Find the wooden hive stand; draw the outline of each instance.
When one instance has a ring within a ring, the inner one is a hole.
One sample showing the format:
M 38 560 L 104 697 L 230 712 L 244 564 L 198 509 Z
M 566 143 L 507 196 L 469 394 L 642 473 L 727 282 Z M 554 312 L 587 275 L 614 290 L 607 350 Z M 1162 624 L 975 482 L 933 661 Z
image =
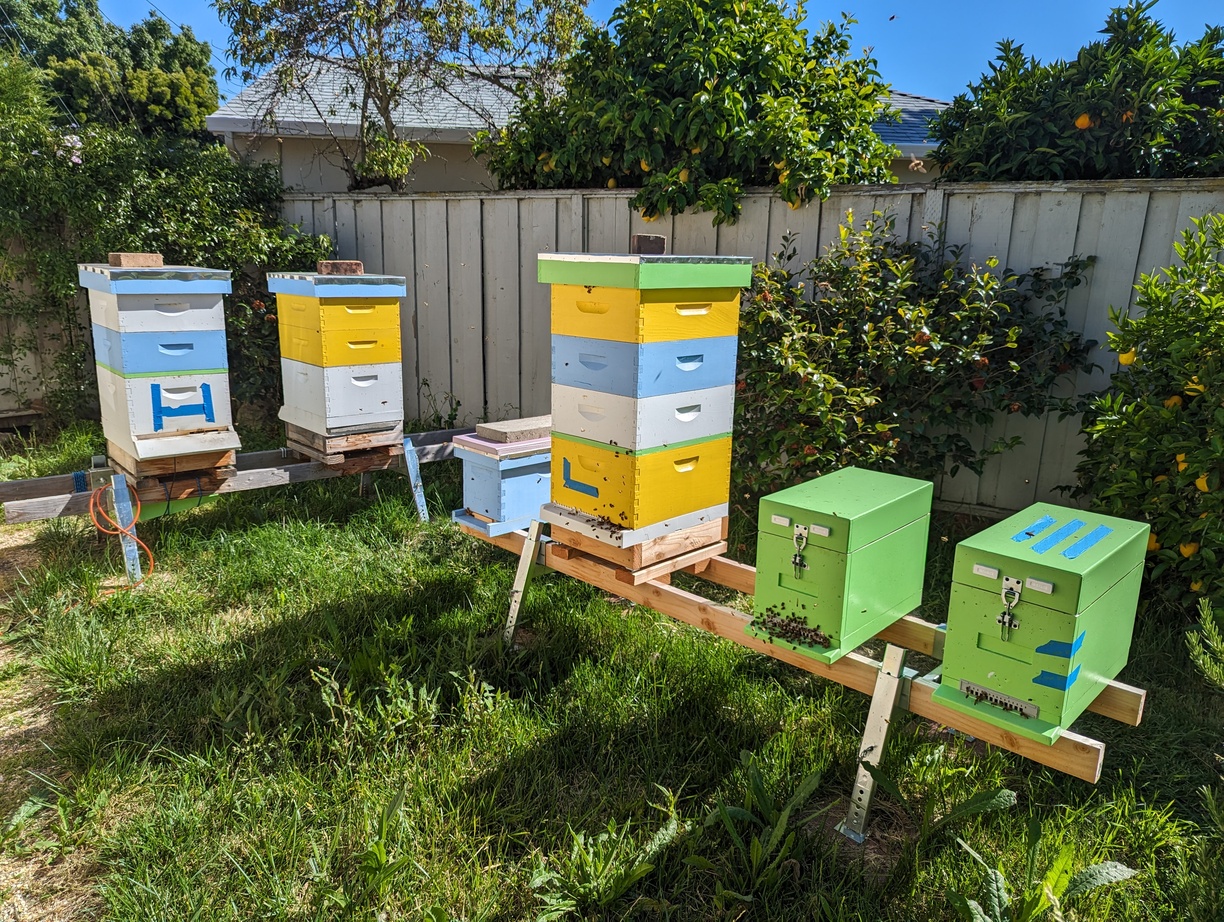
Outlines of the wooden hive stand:
M 336 466 L 368 454 L 381 454 L 393 457 L 404 454 L 402 424 L 372 431 L 367 430 L 330 436 L 322 435 L 286 422 L 286 435 L 287 447 L 301 455 L 329 466 Z
M 186 475 L 205 477 L 211 481 L 219 481 L 233 475 L 236 470 L 236 451 L 232 449 L 223 451 L 209 451 L 144 460 L 138 459 L 116 443 L 107 440 L 108 462 L 113 469 L 130 477 L 134 482 Z

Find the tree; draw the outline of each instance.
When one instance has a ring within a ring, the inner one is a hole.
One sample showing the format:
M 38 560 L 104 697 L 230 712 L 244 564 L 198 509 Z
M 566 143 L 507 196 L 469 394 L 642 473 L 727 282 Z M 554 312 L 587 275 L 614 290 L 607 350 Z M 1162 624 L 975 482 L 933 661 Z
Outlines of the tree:
M 506 93 L 519 93 L 532 86 L 543 91 L 554 82 L 559 62 L 570 53 L 586 22 L 582 0 L 428 0 L 407 4 L 392 0 L 217 0 L 216 7 L 233 32 L 229 51 L 239 65 L 231 71 L 247 82 L 262 74 L 269 89 L 265 102 L 268 117 L 283 97 L 304 98 L 331 132 L 333 145 L 348 173 L 350 190 L 385 184 L 402 191 L 421 146 L 404 136 L 402 107 L 428 92 L 445 91 L 453 79 L 470 88 L 472 81 L 489 83 Z M 331 87 L 338 79 L 344 104 L 358 121 L 357 137 L 347 144 L 344 129 L 334 125 L 339 114 Z M 487 118 L 474 94 L 459 90 L 455 99 Z
M 890 181 L 889 164 L 895 152 L 874 133 L 872 124 L 889 113 L 873 59 L 850 57 L 849 19 L 826 25 L 808 39 L 802 4 L 790 10 L 775 0 L 627 0 L 612 13 L 610 27 L 589 34 L 565 68 L 563 95 L 534 94 L 521 105 L 504 130 L 483 137 L 477 146 L 504 188 L 631 187 L 639 190 L 630 203 L 648 218 L 693 207 L 715 213 L 715 223 L 736 219 L 739 198 L 746 186 L 772 186 L 793 207 L 826 193 L 836 183 Z
M 1004 40 L 988 72 L 937 117 L 931 132 L 940 145 L 934 155 L 947 181 L 1046 180 L 1216 176 L 1224 174 L 1224 29 L 1209 26 L 1197 42 L 1177 45 L 1174 34 L 1149 15 L 1156 1 L 1132 3 L 1111 11 L 1102 32 L 1107 38 L 1085 45 L 1074 59 L 1046 64 L 1024 55 L 1023 46 Z

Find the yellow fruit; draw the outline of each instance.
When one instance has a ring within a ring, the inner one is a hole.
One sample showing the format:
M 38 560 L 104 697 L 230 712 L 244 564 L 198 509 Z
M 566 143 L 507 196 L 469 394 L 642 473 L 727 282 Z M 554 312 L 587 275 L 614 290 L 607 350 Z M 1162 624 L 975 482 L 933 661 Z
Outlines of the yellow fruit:
M 780 161 L 772 164 L 776 169 L 780 170 L 784 169 L 786 165 L 786 161 L 784 159 Z
M 1196 479 L 1195 484 L 1199 491 L 1206 493 L 1210 491 L 1207 474 L 1202 475 Z
M 1088 113 L 1084 112 L 1077 117 L 1074 123 L 1077 128 L 1081 130 L 1085 130 L 1092 126 L 1092 119 Z
M 785 182 L 789 174 L 789 170 L 783 170 L 779 173 L 778 180 L 780 182 Z
M 1149 533 L 1147 548 L 1147 552 L 1154 552 L 1161 549 L 1161 545 L 1155 533 Z
M 797 210 L 803 203 L 801 199 L 796 199 L 796 200 L 788 202 L 788 207 L 792 210 Z
M 645 158 L 640 159 L 640 167 L 643 172 L 648 172 L 651 170 L 651 166 Z
M 690 152 L 695 155 L 701 154 L 703 149 L 701 145 L 696 145 L 691 148 Z
M 1179 551 L 1184 558 L 1189 558 L 1193 556 L 1199 551 L 1200 545 L 1196 542 L 1187 542 L 1179 545 Z
M 1196 580 L 1190 583 L 1190 589 L 1194 592 L 1201 592 L 1203 585 L 1203 580 Z
M 1169 477 L 1166 475 L 1159 475 L 1154 478 L 1154 482 L 1158 483 L 1166 481 Z
M 678 177 L 680 182 L 685 183 L 689 182 L 690 172 L 687 168 L 683 168 L 680 172 Z
M 615 189 L 617 186 L 617 180 L 613 177 L 608 179 L 607 184 L 607 188 L 611 189 Z
M 1168 398 L 1162 403 L 1165 408 L 1175 408 L 1183 406 L 1183 401 L 1181 397 L 1177 395 L 1175 395 Z
M 537 156 L 537 161 L 543 161 L 550 158 L 552 156 L 550 151 L 546 151 Z
M 1205 390 L 1205 386 L 1199 383 L 1197 376 L 1195 376 L 1184 386 L 1184 392 L 1190 396 L 1201 395 Z
M 1137 352 L 1134 348 L 1124 353 L 1119 354 L 1118 360 L 1121 365 L 1128 366 L 1133 364 L 1136 360 L 1137 356 Z
M 601 158 L 602 164 L 606 166 L 610 165 L 612 160 L 611 156 L 605 156 Z
M 1179 472 L 1183 472 L 1187 468 L 1188 464 L 1186 463 L 1184 454 L 1177 454 L 1176 457 L 1177 467 Z

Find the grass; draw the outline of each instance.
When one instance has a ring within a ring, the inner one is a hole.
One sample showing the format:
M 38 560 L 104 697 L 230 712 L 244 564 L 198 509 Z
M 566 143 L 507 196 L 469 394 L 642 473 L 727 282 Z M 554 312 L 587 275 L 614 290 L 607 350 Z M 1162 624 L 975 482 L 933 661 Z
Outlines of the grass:
M 947 888 L 979 895 L 984 875 L 955 840 L 957 836 L 1019 878 L 1029 815 L 1038 816 L 1049 856 L 1068 843 L 1080 864 L 1115 859 L 1139 870 L 1136 879 L 1078 900 L 1079 919 L 1146 920 L 1184 918 L 1203 810 L 1199 788 L 1217 781 L 1224 701 L 1192 672 L 1183 641 L 1184 612 L 1146 612 L 1124 680 L 1150 689 L 1147 718 L 1137 730 L 1089 715 L 1080 727 L 1108 744 L 1104 777 L 1093 787 L 913 719 L 897 727 L 883 766 L 910 802 L 944 810 L 976 793 L 1005 786 L 1019 795 L 1013 809 L 969 818 L 923 839 L 908 813 L 881 794 L 865 852 L 828 830 L 845 811 L 868 699 L 555 574 L 541 578 L 528 591 L 522 616 L 524 649 L 508 651 L 498 641 L 515 564 L 510 555 L 460 534 L 446 520 L 459 501 L 457 467 L 448 461 L 425 468 L 432 523 L 418 523 L 406 480 L 384 474 L 371 498 L 358 498 L 356 478 L 229 496 L 214 505 L 149 522 L 140 531 L 157 556 L 158 572 L 139 592 L 99 595 L 100 583 L 123 570 L 117 546 L 96 540 L 85 519 L 51 521 L 31 532 L 43 565 L 11 590 L 5 615 L 15 624 L 0 687 L 37 677 L 57 704 L 47 739 L 56 771 L 28 777 L 7 815 L 36 795 L 42 812 L 5 839 L 8 855 L 39 863 L 77 860 L 105 919 L 356 919 L 507 920 L 555 918 L 951 919 Z M 780 807 L 816 772 L 820 786 L 782 824 L 795 839 L 772 877 L 754 868 L 748 843 L 767 821 L 748 793 L 755 772 Z M 85 427 L 0 465 L 7 478 L 71 469 L 92 437 Z M 944 516 L 933 527 L 927 615 L 939 621 L 955 541 L 979 523 Z M 757 811 L 731 811 L 732 826 L 705 821 L 719 803 Z M 751 525 L 739 520 L 734 541 L 750 557 Z

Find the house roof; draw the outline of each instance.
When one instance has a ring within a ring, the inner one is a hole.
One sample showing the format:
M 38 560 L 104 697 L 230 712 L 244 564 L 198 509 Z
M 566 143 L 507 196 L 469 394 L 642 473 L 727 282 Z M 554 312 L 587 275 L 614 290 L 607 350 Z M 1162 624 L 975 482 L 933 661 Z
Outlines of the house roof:
M 276 82 L 271 74 L 263 75 L 206 119 L 208 130 L 219 133 L 296 135 L 310 137 L 355 137 L 358 124 L 352 78 L 339 68 L 321 66 L 309 83 L 310 93 L 284 95 L 277 101 L 271 119 L 265 119 Z M 477 75 L 454 77 L 443 86 L 424 82 L 407 92 L 396 121 L 411 139 L 466 143 L 482 128 L 505 125 L 515 102 L 509 93 Z M 879 122 L 873 127 L 883 140 L 898 147 L 904 155 L 928 153 L 935 145 L 928 137 L 928 122 L 950 103 L 894 90 L 889 95 L 889 103 L 900 112 L 900 122 Z

